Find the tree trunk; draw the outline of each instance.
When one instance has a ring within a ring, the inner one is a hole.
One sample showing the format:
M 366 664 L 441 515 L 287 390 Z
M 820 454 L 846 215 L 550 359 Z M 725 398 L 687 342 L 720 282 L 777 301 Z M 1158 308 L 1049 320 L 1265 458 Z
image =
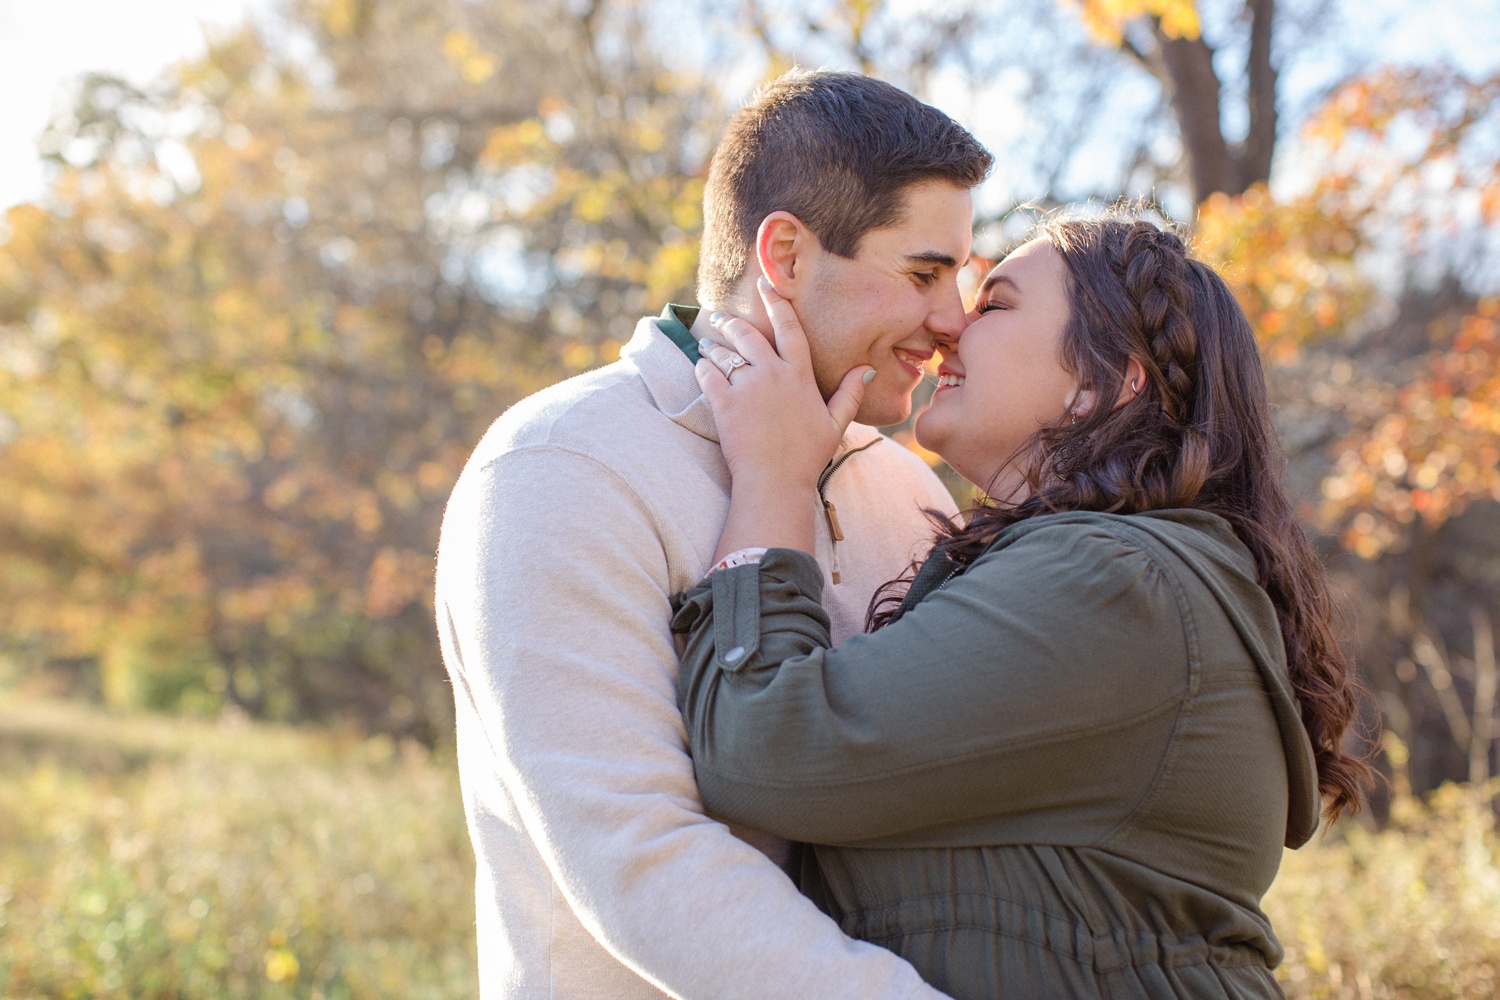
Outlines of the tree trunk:
M 1202 38 L 1167 38 L 1157 26 L 1157 34 L 1162 63 L 1169 82 L 1170 99 L 1178 122 L 1195 203 L 1200 203 L 1213 192 L 1224 191 L 1234 193 L 1238 178 L 1228 145 L 1223 136 L 1220 111 L 1221 84 L 1213 69 L 1213 51 Z
M 1275 0 L 1244 0 L 1251 21 L 1246 73 L 1248 131 L 1244 141 L 1232 145 L 1224 136 L 1221 115 L 1222 85 L 1213 65 L 1215 52 L 1203 38 L 1170 38 L 1163 33 L 1159 21 L 1152 23 L 1157 45 L 1152 67 L 1168 95 L 1178 123 L 1194 201 L 1198 204 L 1214 193 L 1239 194 L 1255 183 L 1268 181 L 1277 136 L 1276 73 L 1271 56 Z

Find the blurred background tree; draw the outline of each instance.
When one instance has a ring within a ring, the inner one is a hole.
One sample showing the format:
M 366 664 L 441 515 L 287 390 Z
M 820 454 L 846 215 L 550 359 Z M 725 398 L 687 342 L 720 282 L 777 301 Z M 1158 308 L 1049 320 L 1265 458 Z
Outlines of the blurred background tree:
M 109 703 L 202 710 L 230 703 L 258 717 L 337 719 L 436 739 L 451 712 L 436 650 L 429 591 L 440 508 L 474 442 L 497 413 L 526 393 L 596 363 L 626 316 L 691 284 L 698 193 L 691 179 L 718 115 L 646 53 L 638 12 L 513 4 L 325 2 L 293 3 L 272 26 L 236 32 L 146 90 L 100 76 L 82 81 L 74 106 L 43 137 L 56 177 L 45 203 L 11 211 L 0 266 L 0 409 L 7 425 L 0 479 L 4 645 L 23 673 L 72 664 Z
M 1261 336 L 1296 491 L 1354 611 L 1350 629 L 1407 782 L 1418 789 L 1492 772 L 1496 678 L 1491 624 L 1500 608 L 1500 270 L 1500 76 L 1439 57 L 1398 65 L 1351 31 L 1363 8 L 1333 0 L 1013 0 L 916 5 L 885 0 L 750 0 L 728 7 L 699 0 L 383 0 L 295 0 L 143 87 L 103 76 L 85 79 L 43 139 L 54 172 L 47 196 L 7 214 L 0 262 L 0 643 L 13 683 L 95 695 L 110 704 L 330 721 L 442 740 L 451 710 L 431 624 L 431 565 L 443 500 L 485 425 L 528 391 L 612 359 L 638 316 L 691 296 L 703 170 L 724 117 L 758 82 L 795 63 L 853 68 L 886 78 L 949 110 L 995 149 L 999 165 L 979 198 L 976 251 L 992 258 L 1023 233 L 1033 207 L 1139 198 L 1191 226 L 1203 252 L 1226 269 Z

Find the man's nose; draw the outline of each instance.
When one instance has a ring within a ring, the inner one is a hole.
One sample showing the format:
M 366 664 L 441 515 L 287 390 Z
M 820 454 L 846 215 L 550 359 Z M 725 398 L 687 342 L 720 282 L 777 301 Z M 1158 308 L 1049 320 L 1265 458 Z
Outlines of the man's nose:
M 938 294 L 928 318 L 928 328 L 942 340 L 956 343 L 968 323 L 968 319 L 956 280 L 950 280 Z

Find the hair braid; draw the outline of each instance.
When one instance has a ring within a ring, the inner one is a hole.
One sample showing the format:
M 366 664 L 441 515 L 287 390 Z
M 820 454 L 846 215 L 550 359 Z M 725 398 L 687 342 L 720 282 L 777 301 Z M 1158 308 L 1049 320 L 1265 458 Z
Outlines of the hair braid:
M 1186 283 L 1188 260 L 1186 247 L 1176 235 L 1145 222 L 1135 222 L 1126 233 L 1120 251 L 1120 268 L 1126 291 L 1138 313 L 1142 336 L 1156 370 L 1153 374 L 1163 410 L 1172 421 L 1182 423 L 1191 419 L 1191 413 L 1185 412 L 1194 394 L 1193 373 L 1196 369 L 1198 349 L 1197 334 L 1187 316 L 1188 289 Z

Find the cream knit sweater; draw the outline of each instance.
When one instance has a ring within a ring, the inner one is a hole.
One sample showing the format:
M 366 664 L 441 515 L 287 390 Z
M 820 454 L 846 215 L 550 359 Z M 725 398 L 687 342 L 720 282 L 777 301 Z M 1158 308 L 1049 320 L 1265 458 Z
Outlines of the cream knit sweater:
M 881 948 L 848 939 L 800 893 L 766 854 L 703 813 L 675 697 L 678 653 L 669 629 L 671 595 L 694 584 L 710 565 L 727 507 L 729 480 L 712 419 L 685 355 L 647 318 L 614 364 L 547 389 L 512 407 L 485 435 L 454 490 L 444 518 L 437 568 L 437 622 L 456 701 L 459 766 L 467 816 L 477 860 L 477 934 L 484 999 L 631 1000 L 669 995 L 694 1000 L 939 998 L 907 964 Z M 884 440 L 843 463 L 827 485 L 845 540 L 837 544 L 842 583 L 824 588 L 836 641 L 859 629 L 872 591 L 926 551 L 932 533 L 917 508 L 953 506 L 932 472 L 901 446 Z M 819 513 L 819 559 L 826 569 L 833 555 L 827 520 Z M 853 424 L 845 438 L 846 450 L 872 441 L 877 431 Z

